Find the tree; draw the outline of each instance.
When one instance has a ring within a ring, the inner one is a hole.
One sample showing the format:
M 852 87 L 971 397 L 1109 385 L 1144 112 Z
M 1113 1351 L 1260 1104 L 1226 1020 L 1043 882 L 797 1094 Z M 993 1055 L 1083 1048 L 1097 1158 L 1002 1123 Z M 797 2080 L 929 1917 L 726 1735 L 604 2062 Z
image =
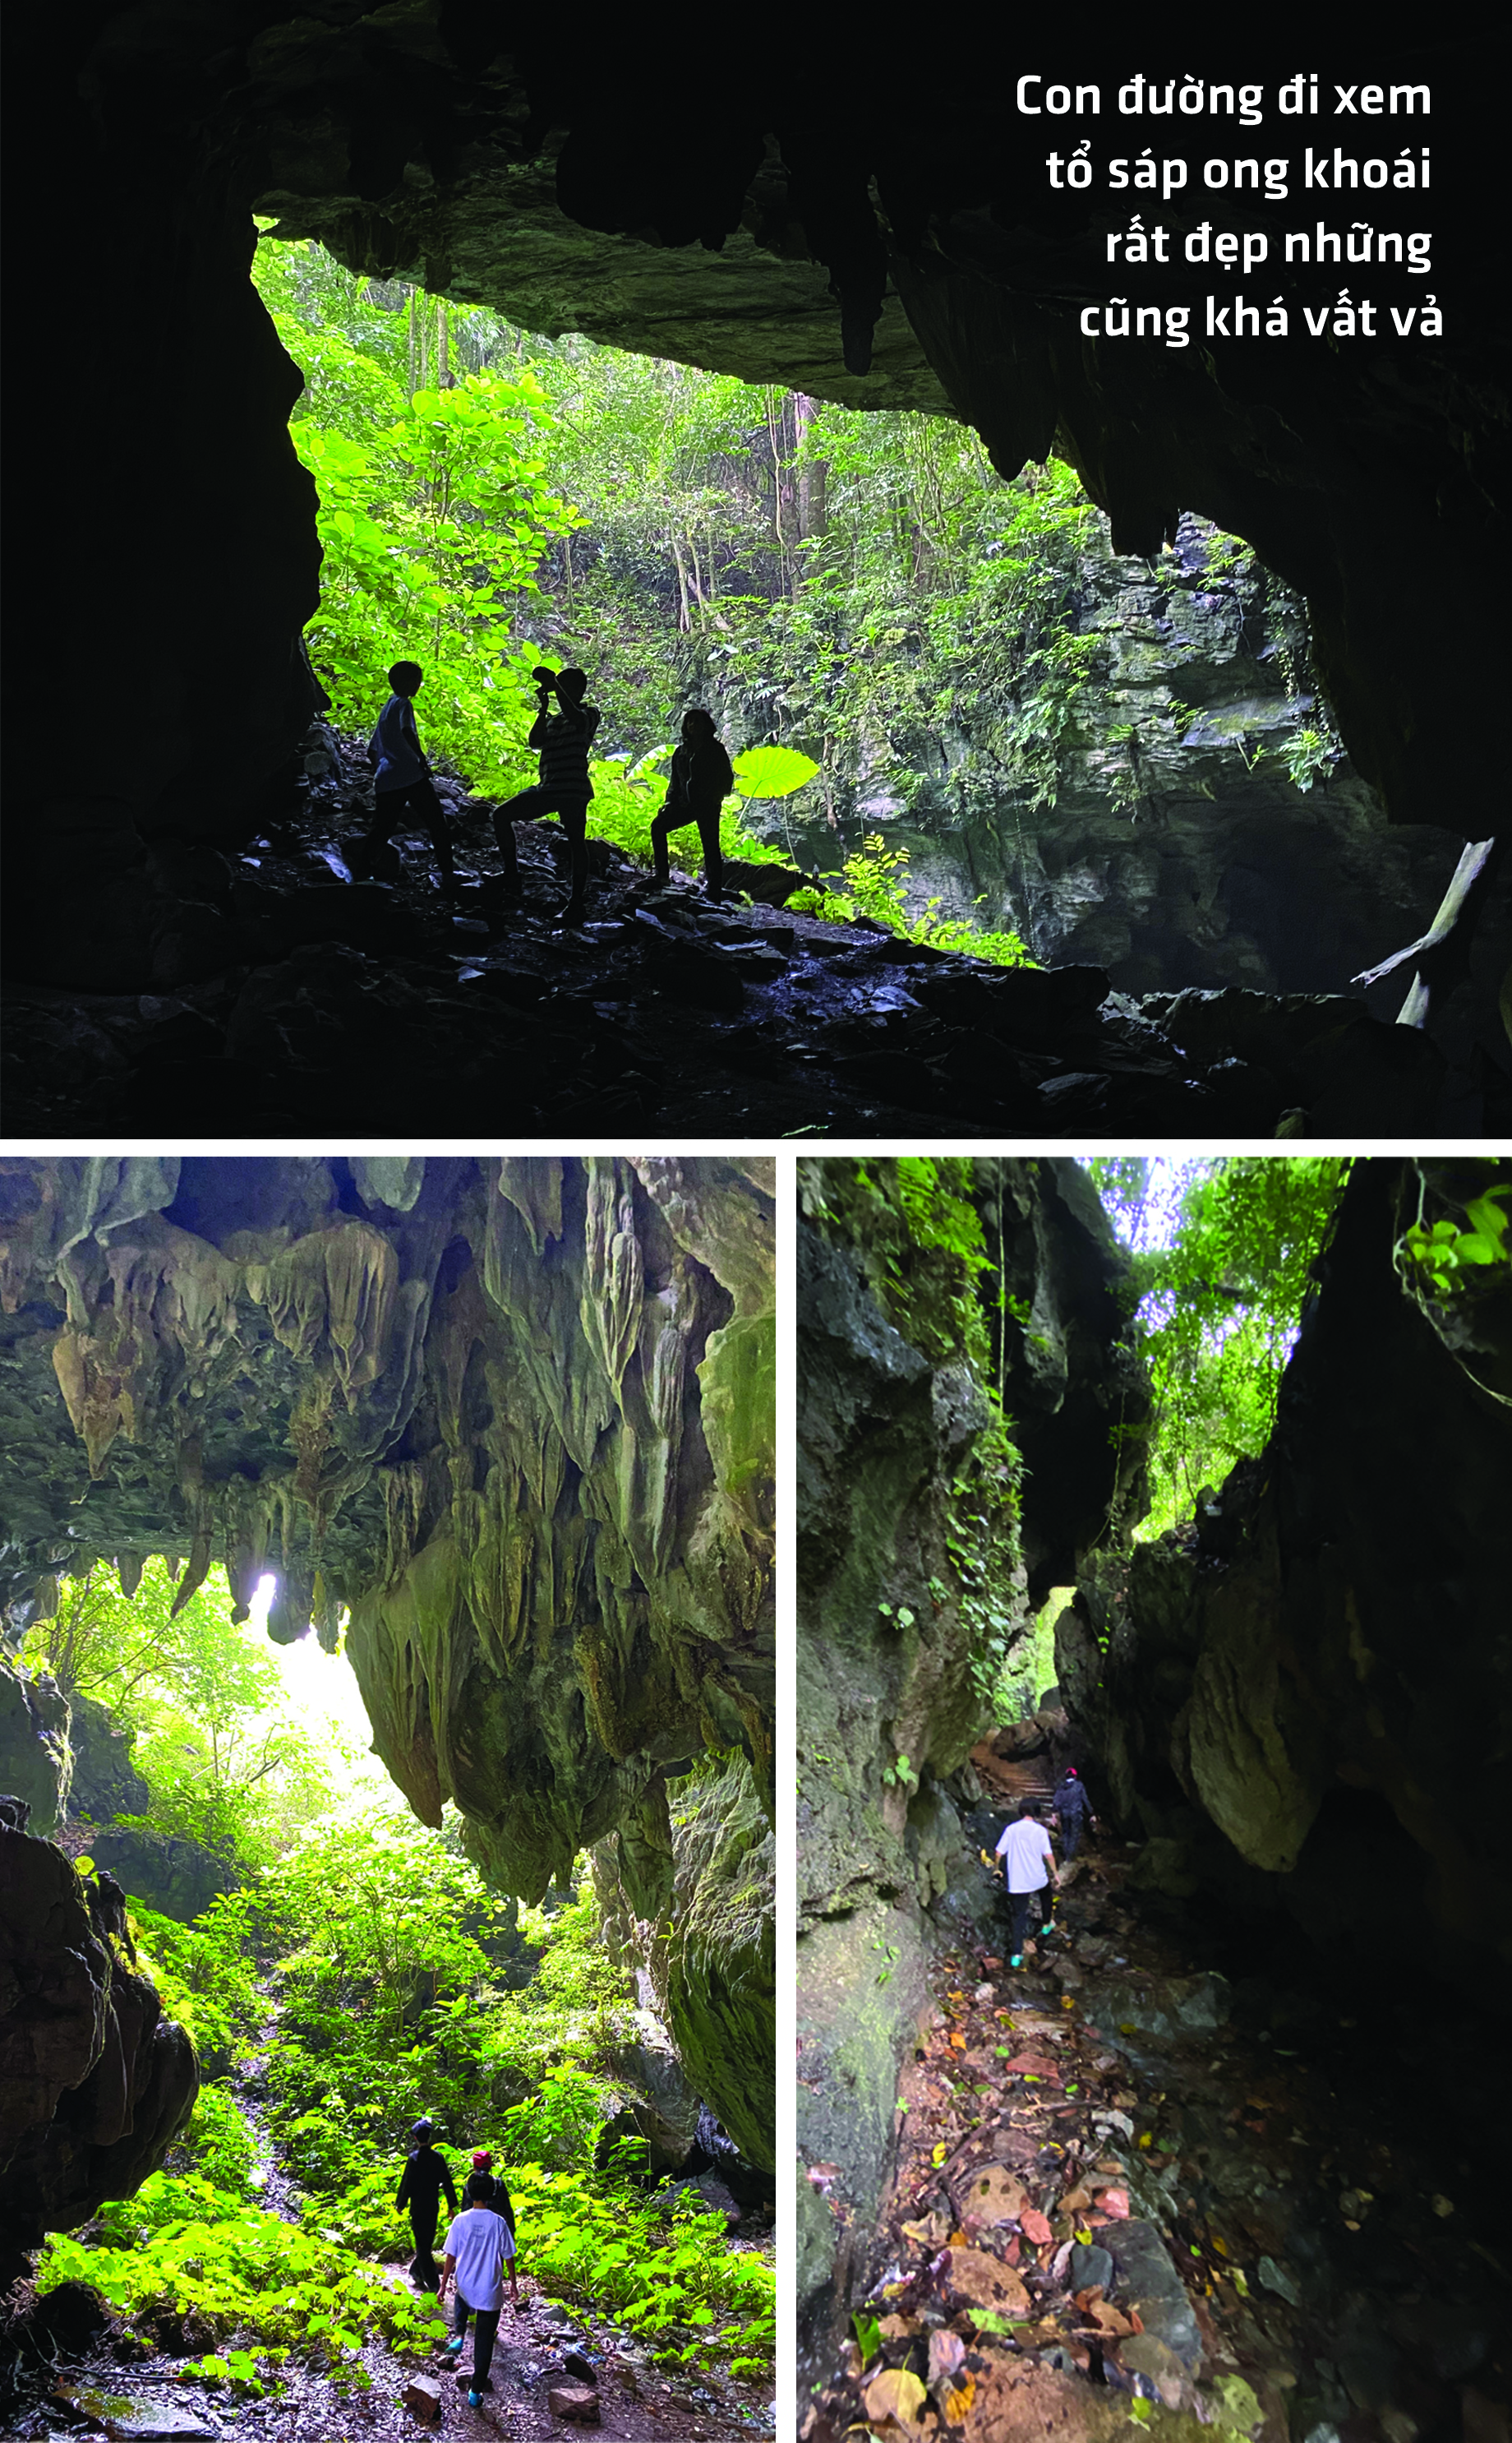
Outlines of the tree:
M 1152 1509 L 1139 1533 L 1154 1535 L 1192 1514 L 1204 1489 L 1216 1488 L 1236 1462 L 1262 1453 L 1273 1426 L 1281 1380 L 1293 1347 L 1314 1264 L 1328 1237 L 1350 1166 L 1348 1158 L 1265 1157 L 1169 1164 L 1137 1158 L 1093 1157 L 1085 1165 L 1134 1258 L 1133 1295 L 1136 1343 L 1151 1373 L 1156 1397 L 1151 1450 Z

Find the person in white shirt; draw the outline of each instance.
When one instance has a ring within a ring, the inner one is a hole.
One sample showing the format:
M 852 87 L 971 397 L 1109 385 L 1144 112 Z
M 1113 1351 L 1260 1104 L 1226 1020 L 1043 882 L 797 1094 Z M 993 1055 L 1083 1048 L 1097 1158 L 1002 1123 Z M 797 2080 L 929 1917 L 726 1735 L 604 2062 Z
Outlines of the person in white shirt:
M 1011 1968 L 1021 1966 L 1030 1898 L 1045 1891 L 1048 1881 L 1059 1886 L 1059 1876 L 1048 1834 L 1039 1817 L 1038 1802 L 1028 1798 L 1021 1802 L 1017 1819 L 1009 1821 L 997 1844 L 995 1854 L 1003 1860 L 1011 1922 Z M 1043 1925 L 1047 1920 L 1042 1901 L 1040 1911 Z
M 491 2389 L 489 2371 L 503 2299 L 506 2269 L 515 2306 L 519 2305 L 513 2268 L 515 2246 L 513 2227 L 491 2204 L 495 2183 L 488 2174 L 474 2174 L 465 2185 L 466 2205 L 447 2231 L 438 2304 L 445 2301 L 448 2288 L 455 2284 L 454 2339 L 446 2345 L 449 2354 L 460 2357 L 470 2314 L 474 2321 L 473 2366 L 468 2396 L 469 2406 L 479 2406 L 483 2391 Z

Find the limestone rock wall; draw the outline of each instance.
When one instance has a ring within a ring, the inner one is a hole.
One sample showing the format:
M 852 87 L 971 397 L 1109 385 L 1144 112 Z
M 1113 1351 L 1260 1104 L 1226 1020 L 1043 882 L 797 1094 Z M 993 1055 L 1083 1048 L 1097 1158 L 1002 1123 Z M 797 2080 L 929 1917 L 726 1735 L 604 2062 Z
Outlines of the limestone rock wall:
M 1104 518 L 1087 517 L 1069 586 L 1073 632 L 1097 641 L 1093 666 L 1057 746 L 1054 804 L 1035 806 L 1032 788 L 1015 775 L 1012 697 L 989 691 L 953 705 L 937 728 L 891 740 L 890 749 L 914 770 L 911 806 L 883 775 L 855 788 L 853 825 L 909 848 L 910 898 L 975 921 L 1015 928 L 1046 964 L 1097 964 L 1129 995 L 1234 985 L 1277 994 L 1333 990 L 1411 933 L 1415 911 L 1435 903 L 1454 865 L 1455 843 L 1429 826 L 1391 830 L 1378 798 L 1341 754 L 1299 788 L 1283 759 L 1305 725 L 1326 735 L 1330 718 L 1309 667 L 1304 605 L 1258 565 L 1226 566 L 1211 526 L 1186 512 L 1171 547 L 1150 560 L 1115 554 Z M 1402 993 L 1392 978 L 1366 999 L 1376 1016 L 1394 1019 Z M 1505 940 L 1505 892 L 1493 929 Z
M 31 1810 L 30 1821 L 40 1835 L 55 1829 L 67 1807 L 73 1762 L 68 1740 L 70 1706 L 49 1677 L 34 1678 L 0 1662 L 0 1795 L 12 1795 L 24 1801 Z
M 179 2024 L 163 2018 L 157 1993 L 146 1977 L 130 1971 L 91 1920 L 86 1888 L 68 1858 L 46 1840 L 0 1827 L 0 2274 L 9 2282 L 49 2230 L 69 2230 L 87 2220 L 107 2198 L 130 2196 L 162 2161 L 191 2109 L 200 2081 L 191 2038 Z
M 580 1847 L 665 1803 L 662 1786 L 707 1750 L 745 1759 L 751 1820 L 770 1806 L 772 1761 L 774 1285 L 771 1185 L 759 1162 L 605 1157 L 9 1162 L 0 1266 L 8 1471 L 4 1560 L 9 1595 L 25 1607 L 45 1573 L 113 1556 L 124 1579 L 155 1550 L 183 1561 L 182 1596 L 222 1561 L 243 1605 L 266 1570 L 280 1581 L 269 1633 L 335 1643 L 340 1607 L 378 1754 L 425 1822 L 457 1802 L 471 1853 L 497 1886 L 535 1901 Z M 738 1993 L 771 1967 L 756 1908 L 754 1937 L 714 1916 L 688 1954 L 689 2015 L 724 1975 Z M 738 2009 L 710 2001 L 734 2044 Z
M 1364 1161 L 1356 1166 L 1282 1391 L 1275 1434 L 1261 1460 L 1243 1463 L 1191 1529 L 1160 1538 L 1085 1584 L 1058 1626 L 1057 1664 L 1066 1701 L 1101 1759 L 1109 1802 L 1126 1828 L 1148 1838 L 1138 1878 L 1176 1897 L 1216 1892 L 1237 1907 L 1284 1912 L 1321 1950 L 1376 1960 L 1399 1951 L 1403 1927 L 1435 1972 L 1512 2001 L 1512 1903 L 1501 1762 L 1510 1734 L 1507 1587 L 1512 1581 L 1512 1266 L 1488 1267 L 1466 1293 L 1437 1300 L 1413 1295 L 1393 1266 L 1393 1245 L 1416 1214 L 1464 1222 L 1464 1201 L 1512 1171 L 1507 1164 Z
M 953 1552 L 952 1491 L 991 1419 L 980 1384 L 960 1354 L 932 1364 L 888 1319 L 868 1283 L 872 1253 L 837 1219 L 827 1183 L 839 1165 L 803 1166 L 808 1220 L 800 1224 L 798 1261 L 798 2091 L 800 2293 L 807 2344 L 815 2348 L 848 2305 L 893 2157 L 898 2065 L 916 2033 L 931 1950 L 943 1934 L 970 1924 L 985 1895 L 947 1785 L 986 1723 L 968 1588 Z M 1026 1459 L 1018 1565 L 1006 1563 L 992 1593 L 1023 1633 L 1033 1604 L 1142 1497 L 1139 1451 L 1149 1389 L 1120 1342 L 1117 1290 L 1124 1263 L 1086 1179 L 1070 1163 L 982 1161 L 973 1166 L 973 1198 L 1006 1265 L 1009 1294 L 1029 1317 L 1004 1369 L 1003 1403 Z M 840 2167 L 821 2195 L 806 2175 L 818 2162 Z M 917 1782 L 896 1775 L 902 1755 Z

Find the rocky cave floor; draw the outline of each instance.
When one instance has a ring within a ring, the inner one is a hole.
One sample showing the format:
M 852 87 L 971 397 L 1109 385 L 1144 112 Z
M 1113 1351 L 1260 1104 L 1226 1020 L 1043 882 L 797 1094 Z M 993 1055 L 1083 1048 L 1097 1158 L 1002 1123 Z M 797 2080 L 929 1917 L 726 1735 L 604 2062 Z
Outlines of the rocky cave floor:
M 289 2363 L 263 2397 L 205 2380 L 188 2361 L 239 2343 L 195 2312 L 152 2318 L 114 2314 L 80 2282 L 65 2283 L 40 2298 L 27 2280 L 0 2302 L 0 2443 L 222 2443 L 238 2435 L 250 2443 L 386 2443 L 446 2430 L 482 2443 L 492 2434 L 533 2439 L 573 2431 L 549 2407 L 553 2387 L 580 2387 L 598 2395 L 592 2430 L 632 2442 L 703 2443 L 735 2434 L 768 2436 L 775 2424 L 771 2386 L 738 2381 L 720 2371 L 665 2373 L 633 2333 L 589 2306 L 581 2313 L 544 2294 L 521 2269 L 519 2312 L 504 2305 L 486 2395 L 471 2410 L 458 2363 L 439 2343 L 429 2362 L 395 2355 L 378 2339 L 357 2354 L 367 2388 L 358 2390 L 352 2360 L 342 2373 Z M 255 2185 L 264 2209 L 298 2223 L 305 2198 L 282 2163 L 264 2118 L 264 2058 L 255 2054 L 238 2064 L 231 2085 L 263 2146 Z M 771 2208 L 740 2211 L 720 2183 L 713 2191 L 739 2224 L 738 2245 L 773 2250 Z M 440 2421 L 405 2405 L 406 2389 L 418 2375 L 441 2388 Z M 385 2264 L 381 2270 L 395 2286 L 408 2287 L 407 2268 Z M 103 2233 L 92 2224 L 74 2235 L 84 2242 Z M 459 2365 L 471 2368 L 470 2334 Z
M 443 781 L 456 839 L 458 894 L 443 896 L 424 836 L 400 836 L 360 881 L 350 860 L 365 819 L 358 744 L 321 729 L 311 740 L 342 758 L 342 781 L 301 793 L 241 855 L 164 840 L 149 852 L 159 908 L 152 993 L 101 994 L 12 982 L 7 997 L 4 1127 L 12 1138 L 160 1130 L 166 1113 L 186 1138 L 321 1136 L 338 1111 L 345 1125 L 374 1133 L 552 1135 L 628 1125 L 697 1139 L 811 1135 L 1079 1138 L 1462 1135 L 1512 1129 L 1512 1078 L 1478 1046 L 1455 1068 L 1422 1032 L 1382 1023 L 1346 994 L 1273 997 L 1239 989 L 1127 997 L 1094 967 L 1008 971 L 906 942 L 870 922 L 830 926 L 780 905 L 805 879 L 792 869 L 744 865 L 732 877 L 744 895 L 715 907 L 677 870 L 667 891 L 603 841 L 593 842 L 586 923 L 561 926 L 567 844 L 555 821 L 517 826 L 523 902 L 502 902 L 489 800 Z
M 1259 1961 L 1218 1927 L 1193 1974 L 1193 1921 L 1123 1889 L 1133 1852 L 1095 1840 L 1067 1872 L 1052 1935 L 1011 1973 L 1001 1902 L 1000 1938 L 940 1961 L 935 2011 L 900 2086 L 905 2106 L 897 2181 L 878 2230 L 870 2308 L 881 2332 L 864 2369 L 854 2341 L 800 2424 L 808 2443 L 882 2428 L 904 2373 L 908 2434 L 957 2434 L 976 2443 L 1045 2434 L 1063 2443 L 1128 2432 L 1194 2436 L 1200 2425 L 1257 2443 L 1505 2443 L 1512 2359 L 1512 2263 L 1505 2250 L 1506 2141 L 1494 2086 L 1505 2039 L 1415 1963 L 1405 1925 L 1399 1978 L 1369 1997 L 1310 1971 L 1291 1939 Z M 984 1805 L 967 1828 L 990 1851 L 1005 1815 Z
M 292 2370 L 275 2398 L 228 2397 L 224 2387 L 183 2371 L 181 2361 L 216 2346 L 191 2313 L 167 2347 L 138 2347 L 117 2319 L 86 2340 L 89 2312 L 63 2290 L 89 2299 L 75 2284 L 47 2295 L 63 2340 L 50 2347 L 45 2333 L 23 2369 L 2 2434 L 12 2443 L 191 2443 L 241 2436 L 248 2443 L 398 2443 L 427 2433 L 451 2432 L 482 2442 L 491 2434 L 532 2439 L 573 2432 L 548 2406 L 552 2386 L 582 2385 L 581 2369 L 563 2362 L 580 2353 L 592 2368 L 600 2409 L 592 2430 L 637 2443 L 653 2436 L 695 2443 L 733 2434 L 771 2434 L 773 2410 L 754 2388 L 713 2375 L 665 2378 L 631 2336 L 592 2312 L 578 2315 L 539 2294 L 526 2276 L 518 2316 L 505 2306 L 490 2376 L 491 2389 L 476 2411 L 467 2407 L 467 2382 L 456 2380 L 458 2361 L 438 2350 L 432 2362 L 396 2359 L 378 2342 L 359 2353 L 372 2389 L 361 2391 L 312 2367 Z M 421 2417 L 402 2402 L 405 2390 L 417 2375 L 440 2384 L 440 2421 Z M 30 2299 L 20 2285 L 9 2304 L 12 2320 L 25 2319 Z M 462 2362 L 470 2368 L 470 2339 Z

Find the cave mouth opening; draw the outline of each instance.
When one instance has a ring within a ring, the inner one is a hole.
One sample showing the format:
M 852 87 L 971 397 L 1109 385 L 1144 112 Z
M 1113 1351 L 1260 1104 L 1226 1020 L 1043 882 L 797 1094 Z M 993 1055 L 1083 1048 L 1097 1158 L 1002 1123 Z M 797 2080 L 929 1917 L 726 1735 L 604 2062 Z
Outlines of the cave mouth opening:
M 115 2394 L 174 2381 L 237 2406 L 274 2392 L 291 2349 L 340 2424 L 336 2389 L 360 2356 L 395 2391 L 433 2355 L 425 2237 L 395 2245 L 394 2195 L 418 2121 L 434 2120 L 456 2185 L 476 2147 L 493 2152 L 528 2240 L 527 2302 L 502 2366 L 661 2349 L 652 2309 L 689 2324 L 678 2348 L 732 2428 L 761 2403 L 773 2352 L 774 1932 L 770 1761 L 773 1180 L 757 1160 L 492 1156 L 137 1157 L 34 1165 L 28 1200 L 8 1175 L 4 1383 L 13 1528 L 0 1712 L 0 1964 L 48 2069 L 8 2112 L 0 2231 L 35 2264 L 41 2299 L 100 2291 L 116 2313 L 63 2339 L 68 2297 L 1 2303 L 0 2389 L 48 2331 Z M 196 2224 L 193 2315 L 176 2252 L 187 2217 Z M 352 2319 L 327 2348 L 319 2297 L 336 2291 Z M 702 1398 L 722 1403 L 720 1435 L 693 1454 Z

